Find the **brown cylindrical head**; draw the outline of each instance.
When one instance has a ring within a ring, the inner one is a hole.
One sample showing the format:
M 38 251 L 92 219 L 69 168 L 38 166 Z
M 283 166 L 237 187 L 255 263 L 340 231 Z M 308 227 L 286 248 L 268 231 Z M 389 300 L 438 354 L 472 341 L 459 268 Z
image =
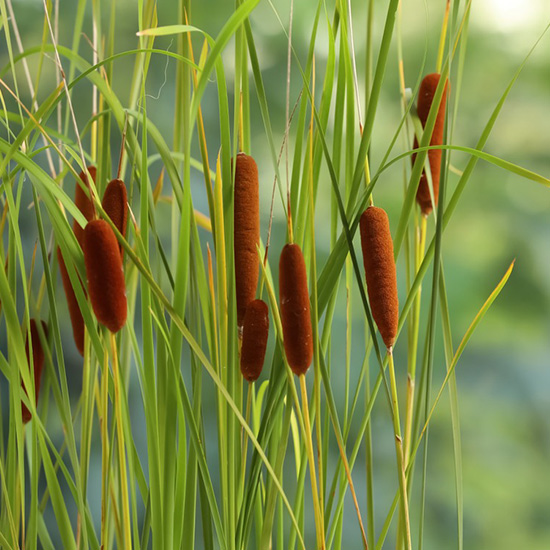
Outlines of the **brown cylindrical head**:
M 396 273 L 393 251 L 393 244 L 390 231 L 388 216 L 383 209 L 372 206 L 365 210 L 360 219 L 360 233 L 368 295 L 372 314 L 387 348 L 393 346 L 397 335 L 399 312 Z
M 41 377 L 44 361 L 44 353 L 40 339 L 36 321 L 33 319 L 30 320 L 30 331 L 32 347 L 32 354 L 34 375 L 35 397 L 35 402 L 37 403 L 39 394 Z M 27 423 L 31 419 L 32 415 L 27 406 L 22 401 L 21 405 L 22 411 L 22 417 L 23 423 Z M 31 367 L 30 358 L 29 339 L 27 334 L 26 345 L 27 364 Z M 47 338 L 47 326 L 45 322 L 41 321 L 44 334 Z M 22 387 L 24 390 L 24 385 L 22 380 Z
M 84 355 L 84 329 L 85 327 L 83 318 L 69 275 L 60 249 L 57 246 L 57 256 L 60 268 L 63 286 L 67 301 L 74 339 L 76 346 L 80 354 Z
M 239 153 L 236 158 L 234 197 L 234 245 L 237 315 L 238 325 L 242 326 L 248 304 L 254 300 L 259 276 L 259 258 L 257 248 L 260 238 L 258 168 L 253 158 L 243 153 Z
M 94 213 L 94 209 L 92 200 L 83 190 L 79 182 L 77 182 L 75 188 L 75 204 L 77 207 L 88 221 L 92 220 Z M 73 230 L 78 241 L 82 248 L 84 230 L 75 219 L 73 222 Z M 92 166 L 88 166 L 88 170 L 95 184 L 96 181 L 96 168 Z M 79 175 L 82 182 L 87 186 L 88 179 L 85 171 L 81 171 Z
M 102 202 L 103 209 L 123 236 L 126 237 L 127 219 L 128 214 L 127 199 L 127 192 L 126 187 L 123 181 L 119 179 L 112 179 L 105 190 Z M 123 255 L 123 249 L 120 245 L 120 251 L 122 257 Z
M 279 293 L 281 317 L 283 332 L 285 353 L 289 364 L 294 373 L 298 376 L 306 373 L 312 360 L 313 354 L 313 341 L 308 288 L 305 261 L 300 247 L 296 244 L 286 244 L 281 253 L 279 267 Z
M 250 302 L 247 308 L 243 324 L 243 333 L 240 364 L 241 373 L 248 382 L 254 382 L 260 375 L 263 367 L 269 332 L 269 324 L 268 305 L 262 300 L 258 299 Z
M 427 75 L 423 80 L 419 89 L 417 108 L 418 115 L 423 127 L 425 126 L 440 77 L 439 73 L 433 73 Z M 443 92 L 430 142 L 432 146 L 443 145 L 446 103 L 449 85 L 447 81 Z M 428 153 L 434 196 L 437 205 L 438 197 L 442 154 L 442 150 L 429 150 Z M 424 171 L 423 171 L 417 192 L 416 199 L 424 215 L 428 215 L 433 208 L 427 177 Z M 414 143 L 414 148 L 418 148 L 418 142 L 415 136 Z M 412 160 L 414 165 L 416 154 L 413 153 Z
M 125 282 L 118 242 L 111 228 L 105 220 L 91 220 L 85 227 L 83 248 L 88 286 L 88 291 L 94 312 L 99 322 L 106 326 L 111 332 L 116 333 L 124 326 L 127 316 L 127 304 Z

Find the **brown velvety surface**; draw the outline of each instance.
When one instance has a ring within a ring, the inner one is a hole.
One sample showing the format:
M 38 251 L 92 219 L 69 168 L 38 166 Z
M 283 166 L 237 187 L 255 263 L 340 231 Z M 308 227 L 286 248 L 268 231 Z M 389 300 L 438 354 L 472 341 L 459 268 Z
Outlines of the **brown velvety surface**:
M 119 179 L 113 179 L 108 185 L 104 193 L 102 204 L 104 210 L 122 235 L 126 238 L 127 218 L 128 214 L 127 201 L 127 192 L 126 187 L 123 181 Z M 121 256 L 123 256 L 123 248 L 119 246 Z
M 393 244 L 390 231 L 388 216 L 383 209 L 371 206 L 362 214 L 360 222 L 360 233 L 368 295 L 372 314 L 387 348 L 393 346 L 397 333 L 399 313 L 395 263 L 393 253 Z
M 93 204 L 90 198 L 86 195 L 78 182 L 77 181 L 75 188 L 75 204 L 85 217 L 88 222 L 93 218 L 94 212 Z M 73 230 L 78 241 L 81 246 L 83 241 L 84 229 L 78 224 L 76 220 L 73 220 Z M 96 168 L 91 165 L 88 169 L 95 184 L 96 181 Z M 79 177 L 87 185 L 87 174 L 83 171 L 81 171 Z
M 63 257 L 60 249 L 57 246 L 57 256 L 61 274 L 63 286 L 67 301 L 75 344 L 80 354 L 84 355 L 84 320 L 78 304 L 74 290 L 71 283 Z
M 289 364 L 294 373 L 298 376 L 306 373 L 312 360 L 313 354 L 313 345 L 309 295 L 308 290 L 306 268 L 304 258 L 300 247 L 295 244 L 286 244 L 281 253 L 279 267 L 279 295 L 281 316 L 283 331 L 285 353 Z
M 127 316 L 127 304 L 125 282 L 118 242 L 112 230 L 104 220 L 91 220 L 86 226 L 84 233 L 84 255 L 88 286 L 88 291 L 94 312 L 99 322 L 106 326 L 111 332 L 116 333 L 124 326 Z
M 248 382 L 254 382 L 260 375 L 263 367 L 269 332 L 269 323 L 268 306 L 264 301 L 259 299 L 251 301 L 246 310 L 243 325 L 243 333 L 240 364 L 241 373 Z
M 35 397 L 35 401 L 37 404 L 39 394 L 42 370 L 43 370 L 44 358 L 44 352 L 41 343 L 35 319 L 30 319 L 30 329 L 31 337 L 34 375 Z M 31 420 L 32 415 L 27 406 L 22 401 L 21 405 L 22 409 L 22 418 L 24 424 Z M 28 337 L 27 335 L 26 346 L 26 352 L 27 360 L 30 369 L 30 354 Z M 45 336 L 47 336 L 47 326 L 45 322 L 41 321 Z M 25 392 L 24 385 L 22 380 L 22 387 Z
M 234 244 L 237 310 L 238 325 L 242 326 L 247 306 L 255 297 L 259 274 L 259 259 L 257 248 L 260 238 L 259 199 L 258 168 L 253 158 L 243 153 L 239 153 L 236 158 L 234 197 Z
M 418 115 L 423 127 L 425 126 L 436 89 L 441 76 L 437 73 L 433 73 L 427 75 L 423 80 L 419 90 L 417 108 Z M 439 107 L 430 143 L 430 145 L 442 145 L 444 136 L 445 113 L 447 96 L 449 88 L 449 84 L 447 80 Z M 430 166 L 434 196 L 437 205 L 438 197 L 442 154 L 442 150 L 429 150 L 428 155 Z M 424 215 L 428 215 L 432 211 L 433 207 L 430 195 L 428 182 L 425 172 L 423 171 L 417 192 L 416 199 Z M 414 148 L 418 148 L 418 142 L 415 136 L 414 141 Z M 412 160 L 414 165 L 416 154 L 413 153 Z

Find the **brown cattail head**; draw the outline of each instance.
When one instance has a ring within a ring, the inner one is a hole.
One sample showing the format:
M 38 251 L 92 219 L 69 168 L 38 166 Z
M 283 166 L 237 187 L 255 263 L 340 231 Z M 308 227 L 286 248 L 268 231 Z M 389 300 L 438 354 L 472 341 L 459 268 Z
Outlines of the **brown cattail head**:
M 377 325 L 383 340 L 388 349 L 393 346 L 397 333 L 399 312 L 396 273 L 393 251 L 393 244 L 390 231 L 388 216 L 383 209 L 372 206 L 363 211 L 360 221 L 360 234 L 369 300 L 373 318 Z
M 418 115 L 423 127 L 425 126 L 440 77 L 439 73 L 433 73 L 427 75 L 423 80 L 419 89 L 417 108 Z M 430 142 L 431 146 L 443 144 L 446 103 L 449 85 L 447 80 L 442 96 Z M 437 205 L 439 190 L 442 150 L 429 150 L 428 155 L 430 166 L 434 196 Z M 433 207 L 426 174 L 423 171 L 417 192 L 416 199 L 424 215 L 428 215 L 432 211 Z M 414 148 L 418 148 L 418 142 L 415 136 L 414 143 Z M 413 153 L 412 160 L 414 165 L 416 154 Z
M 88 291 L 94 312 L 99 322 L 106 326 L 111 332 L 116 333 L 124 326 L 127 316 L 127 304 L 125 282 L 118 242 L 114 233 L 105 220 L 91 220 L 85 227 L 83 247 L 85 264 L 88 283 Z
M 259 258 L 257 248 L 260 238 L 258 168 L 253 158 L 243 153 L 239 153 L 236 158 L 234 200 L 234 241 L 236 292 L 238 327 L 242 326 L 248 304 L 254 300 L 259 276 Z
M 89 196 L 86 195 L 78 181 L 75 188 L 75 204 L 87 220 L 88 221 L 92 220 L 95 212 L 92 200 Z M 73 230 L 78 241 L 82 248 L 84 230 L 75 219 L 73 222 Z M 96 181 L 96 168 L 92 166 L 87 168 L 95 184 Z M 88 183 L 88 179 L 85 171 L 81 171 L 79 175 L 81 180 L 87 187 Z
M 80 354 L 84 355 L 84 320 L 71 282 L 67 270 L 61 251 L 58 246 L 57 251 L 57 256 L 60 268 L 62 280 L 68 306 L 75 344 Z
M 113 179 L 108 185 L 104 193 L 102 204 L 104 210 L 118 230 L 125 238 L 126 235 L 128 210 L 127 205 L 127 192 L 126 187 L 123 181 L 119 179 Z M 121 256 L 123 256 L 123 248 L 119 246 Z
M 41 377 L 44 361 L 44 352 L 42 347 L 36 322 L 33 318 L 30 321 L 30 331 L 32 346 L 32 352 L 34 376 L 35 396 L 35 402 L 37 402 L 39 394 Z M 26 405 L 22 401 L 21 405 L 22 411 L 22 417 L 23 423 L 27 423 L 31 418 L 31 413 Z M 27 334 L 26 347 L 26 351 L 27 361 L 30 369 L 30 353 L 28 336 Z M 45 336 L 47 336 L 47 326 L 45 322 L 41 321 Z M 22 380 L 22 387 L 24 390 L 24 385 Z
M 279 294 L 285 353 L 289 364 L 293 372 L 298 376 L 306 373 L 312 360 L 313 354 L 313 343 L 310 307 L 305 261 L 300 247 L 296 244 L 286 244 L 282 251 L 279 264 Z
M 243 333 L 240 364 L 241 373 L 248 382 L 254 382 L 260 375 L 263 367 L 269 332 L 269 324 L 268 305 L 262 300 L 258 299 L 250 302 L 247 308 L 243 324 Z

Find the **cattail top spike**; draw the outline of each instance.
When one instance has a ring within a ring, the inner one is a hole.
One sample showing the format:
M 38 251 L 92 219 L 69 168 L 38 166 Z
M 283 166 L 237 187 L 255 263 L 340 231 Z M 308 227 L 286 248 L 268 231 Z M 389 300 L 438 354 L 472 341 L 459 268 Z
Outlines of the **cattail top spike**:
M 393 244 L 390 231 L 388 216 L 382 208 L 371 206 L 364 211 L 360 220 L 360 233 L 368 295 L 373 318 L 377 325 L 383 340 L 388 349 L 392 347 L 397 335 L 399 312 L 395 262 L 394 261 Z
M 252 157 L 243 153 L 239 153 L 236 158 L 234 198 L 234 244 L 235 266 L 237 313 L 238 325 L 242 326 L 248 304 L 254 300 L 259 276 L 259 258 L 257 248 L 260 241 L 259 196 L 258 169 L 256 163 Z
M 96 219 L 87 223 L 84 233 L 84 256 L 88 286 L 88 291 L 94 312 L 99 322 L 106 326 L 111 332 L 116 333 L 124 326 L 127 316 L 127 304 L 125 282 L 118 242 L 114 233 L 105 220 Z
M 254 382 L 260 376 L 263 366 L 266 350 L 269 332 L 269 324 L 268 305 L 262 300 L 258 299 L 250 302 L 247 308 L 243 324 L 243 333 L 240 364 L 241 373 L 248 382 Z
M 438 72 L 427 75 L 423 80 L 419 89 L 417 108 L 418 115 L 423 127 L 425 126 L 434 97 L 441 76 Z M 445 119 L 446 101 L 449 88 L 449 83 L 447 81 L 443 92 L 430 142 L 431 146 L 443 144 Z M 441 169 L 442 150 L 434 150 L 428 151 L 434 198 L 437 206 L 439 190 L 440 173 Z M 423 214 L 427 216 L 432 211 L 433 206 L 426 174 L 423 171 L 417 192 L 416 198 Z M 414 144 L 414 148 L 418 148 L 418 142 L 415 136 Z M 413 165 L 417 154 L 415 153 L 412 158 Z
M 313 355 L 313 341 L 306 268 L 304 258 L 300 247 L 296 244 L 286 244 L 282 250 L 279 265 L 279 294 L 285 353 L 289 364 L 294 373 L 298 376 L 306 373 L 311 363 Z
M 36 403 L 38 400 L 42 372 L 44 361 L 44 353 L 40 339 L 36 321 L 32 318 L 30 321 L 30 334 L 32 346 L 32 352 L 34 376 L 35 398 Z M 23 423 L 27 423 L 31 419 L 32 415 L 27 406 L 22 401 L 21 405 L 22 411 L 22 417 Z M 27 335 L 26 346 L 26 354 L 28 364 L 30 368 L 30 356 L 29 339 Z M 47 336 L 47 326 L 45 322 L 41 321 L 44 334 Z M 24 390 L 23 380 L 22 382 L 22 386 Z
M 126 236 L 128 209 L 127 204 L 128 200 L 126 187 L 123 181 L 119 179 L 113 179 L 108 185 L 104 193 L 102 204 L 104 210 L 118 230 L 124 237 Z M 120 249 L 121 255 L 123 255 L 123 249 L 121 246 Z
M 92 199 L 86 195 L 80 184 L 77 181 L 75 188 L 75 204 L 84 216 L 87 221 L 93 220 L 95 210 Z M 80 245 L 82 246 L 84 230 L 75 219 L 73 222 L 73 231 Z M 96 180 L 96 169 L 93 165 L 87 168 L 95 184 Z M 85 171 L 80 171 L 79 177 L 86 186 L 88 183 L 87 175 Z

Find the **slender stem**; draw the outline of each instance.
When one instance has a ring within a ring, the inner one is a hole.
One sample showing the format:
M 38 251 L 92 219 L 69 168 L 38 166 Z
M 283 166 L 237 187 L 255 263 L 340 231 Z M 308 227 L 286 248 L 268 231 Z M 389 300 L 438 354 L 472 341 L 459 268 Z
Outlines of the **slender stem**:
M 301 392 L 304 423 L 304 436 L 310 469 L 310 474 L 312 489 L 312 496 L 314 508 L 315 522 L 317 542 L 317 548 L 320 550 L 325 550 L 325 544 L 324 527 L 318 494 L 317 480 L 316 475 L 312 439 L 306 383 L 305 380 L 305 375 L 300 375 L 299 380 Z
M 114 386 L 114 397 L 115 401 L 114 405 L 116 418 L 117 430 L 118 458 L 120 474 L 121 494 L 122 504 L 124 540 L 126 549 L 131 550 L 132 544 L 128 490 L 124 438 L 124 434 L 122 418 L 122 410 L 120 392 L 120 381 L 117 349 L 116 344 L 116 337 L 114 333 L 110 333 L 110 338 L 112 357 L 113 380 Z
M 393 418 L 394 432 L 400 494 L 401 513 L 405 527 L 404 541 L 406 550 L 411 550 L 411 539 L 409 513 L 406 483 L 403 455 L 403 443 L 401 435 L 396 381 L 395 376 L 395 372 L 392 349 L 391 346 L 388 350 L 388 368 L 390 376 L 391 393 L 392 399 Z

